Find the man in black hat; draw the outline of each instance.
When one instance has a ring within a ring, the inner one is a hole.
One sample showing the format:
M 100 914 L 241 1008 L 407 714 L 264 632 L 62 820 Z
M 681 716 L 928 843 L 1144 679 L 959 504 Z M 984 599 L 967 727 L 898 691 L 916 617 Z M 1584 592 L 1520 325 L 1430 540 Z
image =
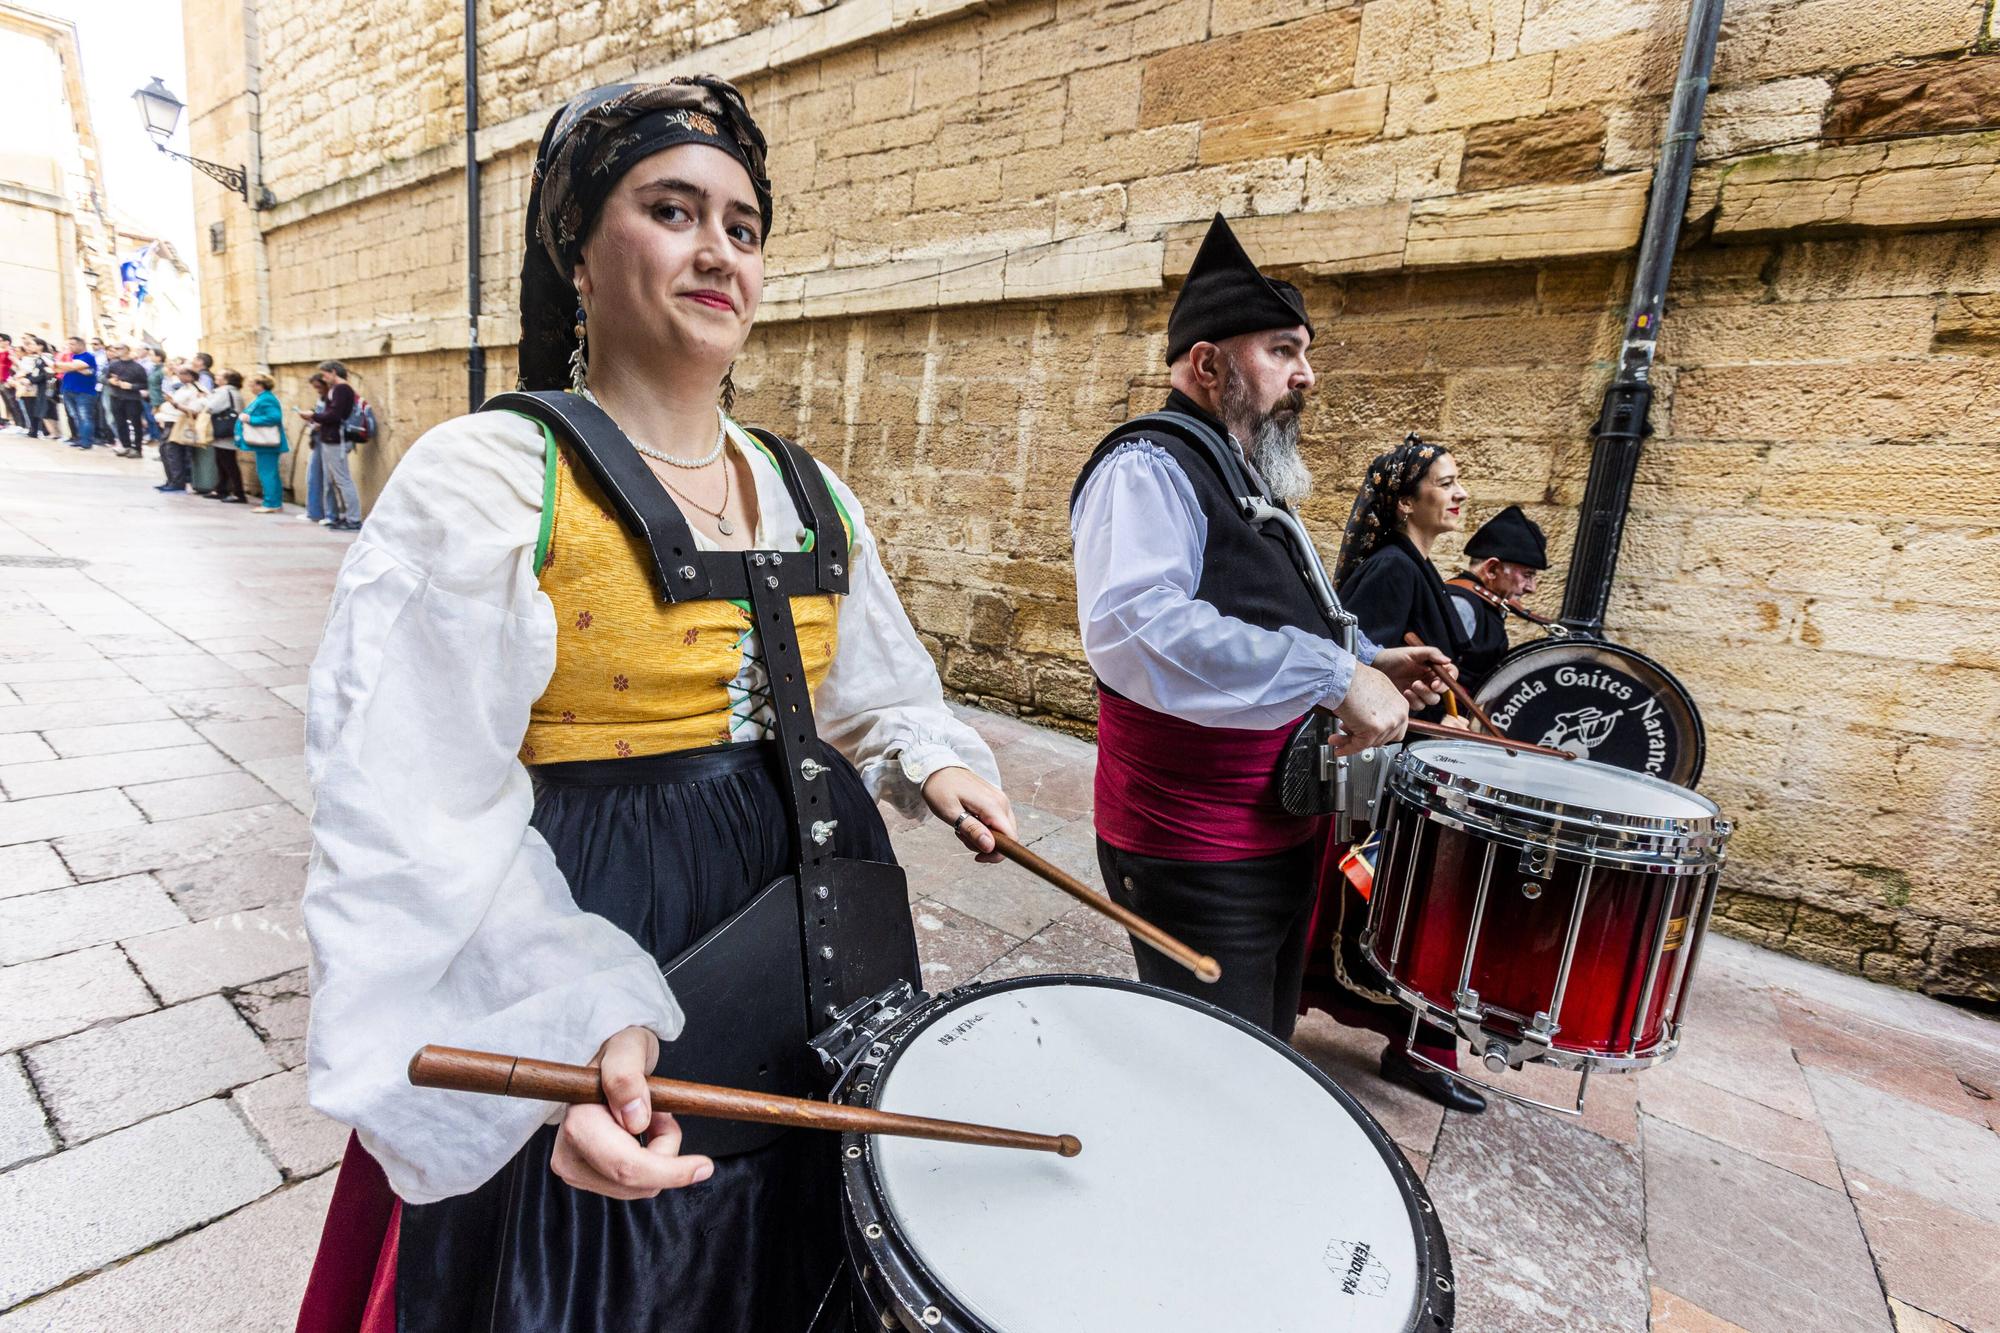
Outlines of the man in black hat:
M 1461 683 L 1475 694 L 1492 674 L 1510 647 L 1504 621 L 1510 611 L 1527 618 L 1518 601 L 1536 591 L 1539 572 L 1548 568 L 1545 538 L 1539 526 L 1516 505 L 1510 505 L 1483 524 L 1466 543 L 1465 555 L 1470 567 L 1444 584 L 1472 644 L 1459 658 Z
M 1305 497 L 1312 479 L 1299 453 L 1299 420 L 1315 376 L 1306 359 L 1314 329 L 1297 288 L 1261 275 L 1219 214 L 1203 242 L 1170 317 L 1166 355 L 1173 387 L 1162 410 L 1115 428 L 1094 450 L 1071 495 L 1082 645 L 1099 682 L 1099 760 L 1095 786 L 1099 863 L 1112 897 L 1221 963 L 1222 979 L 1212 986 L 1135 942 L 1140 978 L 1204 998 L 1283 1038 L 1294 1027 L 1317 863 L 1324 846 L 1322 821 L 1288 815 L 1277 799 L 1279 758 L 1298 721 L 1314 707 L 1332 710 L 1345 725 L 1347 752 L 1396 740 L 1407 722 L 1408 700 L 1435 703 L 1445 658 L 1435 651 L 1360 645 L 1359 660 L 1339 647 L 1277 522 L 1246 519 L 1237 500 L 1247 494 L 1287 506 Z

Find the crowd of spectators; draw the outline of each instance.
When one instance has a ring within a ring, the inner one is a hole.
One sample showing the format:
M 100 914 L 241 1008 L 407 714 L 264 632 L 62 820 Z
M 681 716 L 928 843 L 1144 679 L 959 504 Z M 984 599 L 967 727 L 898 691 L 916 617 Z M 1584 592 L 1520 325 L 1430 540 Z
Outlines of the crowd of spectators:
M 245 377 L 229 367 L 217 370 L 207 352 L 183 360 L 167 357 L 160 349 L 69 337 L 60 350 L 38 335 L 0 335 L 0 404 L 7 418 L 1 433 L 67 440 L 71 447 L 88 451 L 102 444 L 123 458 L 142 459 L 146 444 L 154 445 L 165 475 L 158 492 L 204 497 L 228 504 L 250 505 L 243 471 L 246 461 L 255 467 L 263 514 L 283 512 L 282 456 L 291 449 L 285 410 L 269 374 Z M 310 447 L 302 518 L 345 532 L 361 528 L 361 508 L 347 455 L 373 431 L 373 417 L 352 387 L 344 364 L 327 360 L 309 380 L 317 398 L 312 408 L 294 408 Z

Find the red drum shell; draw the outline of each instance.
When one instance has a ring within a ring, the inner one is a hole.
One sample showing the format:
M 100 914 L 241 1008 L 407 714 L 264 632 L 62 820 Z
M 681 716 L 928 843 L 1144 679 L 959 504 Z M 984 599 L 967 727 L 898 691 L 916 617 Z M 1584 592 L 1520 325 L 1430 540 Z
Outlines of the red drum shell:
M 1714 873 L 1668 874 L 1555 857 L 1542 877 L 1521 869 L 1521 849 L 1446 825 L 1392 791 L 1385 794 L 1386 834 L 1370 908 L 1369 957 L 1392 981 L 1448 1014 L 1454 1012 L 1483 873 L 1492 856 L 1491 878 L 1466 986 L 1477 994 L 1482 1027 L 1503 1039 L 1518 1038 L 1538 1014 L 1551 1011 L 1577 896 L 1588 875 L 1588 892 L 1577 928 L 1576 944 L 1551 1049 L 1579 1057 L 1644 1060 L 1660 1053 L 1673 1035 L 1667 1020 L 1679 1010 L 1684 951 L 1694 948 L 1702 923 L 1694 919 Z M 1660 930 L 1667 932 L 1662 960 L 1643 1021 L 1635 1021 Z

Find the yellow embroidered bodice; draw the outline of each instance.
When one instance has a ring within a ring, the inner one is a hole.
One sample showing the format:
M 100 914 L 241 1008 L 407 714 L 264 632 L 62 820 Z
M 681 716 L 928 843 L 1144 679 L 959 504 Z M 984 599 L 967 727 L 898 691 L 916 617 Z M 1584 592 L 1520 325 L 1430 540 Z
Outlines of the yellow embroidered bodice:
M 529 764 L 636 757 L 763 737 L 755 716 L 769 711 L 760 662 L 745 656 L 755 651 L 754 622 L 747 604 L 719 599 L 668 604 L 654 591 L 646 545 L 624 529 L 585 466 L 563 445 L 551 444 L 538 584 L 554 606 L 557 632 L 556 665 L 547 687 L 534 705 L 520 757 Z M 815 694 L 836 652 L 838 597 L 822 595 L 790 599 L 810 688 Z M 732 437 L 758 467 L 771 456 L 749 436 L 732 428 Z

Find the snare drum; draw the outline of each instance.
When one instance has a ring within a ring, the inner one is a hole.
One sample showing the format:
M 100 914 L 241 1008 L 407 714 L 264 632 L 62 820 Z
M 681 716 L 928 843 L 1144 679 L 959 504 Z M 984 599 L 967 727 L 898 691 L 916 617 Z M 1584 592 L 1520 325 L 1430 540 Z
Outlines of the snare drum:
M 861 1328 L 1001 1333 L 1070 1333 L 1091 1328 L 1166 1333 L 1252 1328 L 1264 1332 L 1438 1333 L 1451 1327 L 1454 1296 L 1446 1242 L 1424 1188 L 1382 1129 L 1356 1101 L 1289 1048 L 1219 1008 L 1118 978 L 1038 977 L 962 988 L 920 1005 L 866 1044 L 832 1099 L 886 1110 L 1078 1135 L 1084 1148 L 1077 1158 L 903 1138 L 843 1136 L 849 1250 L 861 1282 Z
M 1362 945 L 1404 1005 L 1457 1031 L 1491 1070 L 1540 1061 L 1575 1070 L 1640 1067 L 1668 1058 L 1676 1048 L 1694 964 L 1712 907 L 1730 827 L 1712 802 L 1690 790 L 1606 764 L 1508 752 L 1473 742 L 1437 741 L 1407 747 L 1392 766 L 1381 809 L 1383 837 Z

